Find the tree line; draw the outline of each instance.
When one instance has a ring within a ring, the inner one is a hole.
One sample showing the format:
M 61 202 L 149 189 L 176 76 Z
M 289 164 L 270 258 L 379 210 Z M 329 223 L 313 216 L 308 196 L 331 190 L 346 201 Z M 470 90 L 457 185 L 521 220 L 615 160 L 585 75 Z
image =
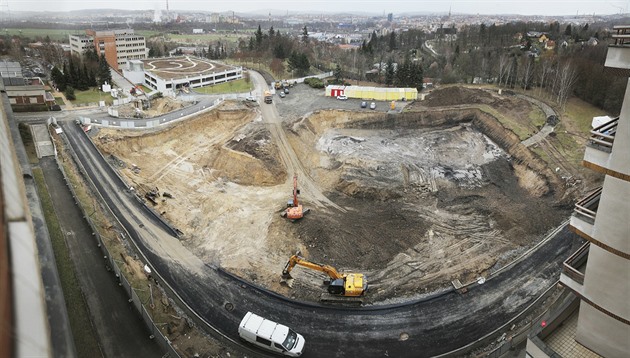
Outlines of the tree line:
M 71 56 L 67 61 L 63 63 L 61 71 L 56 65 L 51 71 L 51 78 L 58 90 L 64 93 L 69 100 L 75 99 L 74 89 L 83 91 L 93 87 L 100 87 L 106 82 L 111 84 L 112 80 L 110 69 L 104 55 L 99 55 L 92 49 L 87 49 L 82 58 Z

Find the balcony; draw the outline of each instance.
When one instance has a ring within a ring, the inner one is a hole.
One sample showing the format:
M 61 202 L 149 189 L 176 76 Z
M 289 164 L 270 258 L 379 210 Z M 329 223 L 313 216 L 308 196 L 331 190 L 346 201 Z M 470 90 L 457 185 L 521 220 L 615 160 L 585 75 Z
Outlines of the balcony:
M 564 261 L 560 278 L 560 283 L 572 291 L 578 296 L 583 297 L 584 295 L 584 283 L 585 273 L 590 245 L 591 243 L 587 242 L 582 246 L 568 258 Z
M 580 247 L 577 251 L 564 261 L 563 266 L 562 275 L 566 276 L 580 285 L 583 285 L 584 281 L 584 274 L 588 257 L 590 244 L 591 243 L 587 242 Z M 563 281 L 561 276 L 561 282 Z
M 619 117 L 617 117 L 606 123 L 590 131 L 591 135 L 588 144 L 590 147 L 594 148 L 610 153 L 613 145 L 617 128 Z
M 627 77 L 630 72 L 630 25 L 621 25 L 619 26 L 614 26 L 613 31 L 612 38 L 615 39 L 615 43 L 609 46 L 606 58 L 605 65 L 607 71 L 610 71 L 617 75 Z
M 570 220 L 571 229 L 587 239 L 592 237 L 593 230 L 596 216 L 602 194 L 602 186 L 578 201 L 575 205 L 574 212 Z
M 591 135 L 585 149 L 584 164 L 588 168 L 608 174 L 610 167 L 611 154 L 619 121 L 619 116 L 602 125 L 591 130 Z

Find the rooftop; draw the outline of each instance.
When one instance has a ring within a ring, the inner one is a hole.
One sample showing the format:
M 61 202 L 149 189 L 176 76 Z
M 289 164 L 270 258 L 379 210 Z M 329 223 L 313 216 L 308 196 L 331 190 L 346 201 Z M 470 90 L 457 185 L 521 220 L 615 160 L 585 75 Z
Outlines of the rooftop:
M 234 68 L 234 67 L 216 63 L 203 59 L 193 57 L 184 56 L 180 57 L 151 59 L 142 60 L 145 70 L 162 79 L 177 79 L 221 72 Z

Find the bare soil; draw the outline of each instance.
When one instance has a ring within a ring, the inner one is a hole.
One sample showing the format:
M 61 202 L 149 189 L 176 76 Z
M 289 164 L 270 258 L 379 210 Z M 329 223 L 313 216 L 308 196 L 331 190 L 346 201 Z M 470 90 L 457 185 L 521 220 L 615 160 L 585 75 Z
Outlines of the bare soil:
M 118 115 L 123 118 L 151 118 L 175 111 L 185 107 L 189 104 L 185 102 L 168 97 L 163 97 L 152 99 L 148 108 L 143 108 L 143 101 L 147 98 L 144 96 L 138 96 L 135 101 L 117 107 Z
M 534 243 L 568 216 L 571 209 L 562 180 L 493 117 L 476 109 L 452 109 L 453 104 L 482 103 L 496 107 L 506 116 L 525 117 L 532 109 L 529 102 L 515 98 L 500 100 L 485 92 L 467 89 L 434 90 L 425 102 L 409 104 L 403 113 L 394 114 L 359 109 L 359 102 L 328 99 L 320 92 L 298 84 L 285 99 L 275 101 L 292 151 L 297 155 L 306 174 L 336 207 L 304 195 L 301 202 L 313 211 L 295 224 L 279 216 L 292 192 L 279 148 L 258 110 L 239 102 L 226 102 L 216 110 L 180 124 L 149 132 L 102 129 L 94 140 L 106 156 L 113 155 L 122 175 L 142 198 L 152 190 L 155 209 L 183 232 L 184 243 L 195 255 L 265 287 L 296 298 L 316 301 L 323 290 L 323 274 L 298 267 L 293 272 L 295 281 L 293 290 L 279 284 L 281 269 L 296 249 L 313 261 L 367 274 L 370 285 L 369 302 L 389 302 L 418 296 L 450 285 L 453 278 L 466 283 L 502 265 Z

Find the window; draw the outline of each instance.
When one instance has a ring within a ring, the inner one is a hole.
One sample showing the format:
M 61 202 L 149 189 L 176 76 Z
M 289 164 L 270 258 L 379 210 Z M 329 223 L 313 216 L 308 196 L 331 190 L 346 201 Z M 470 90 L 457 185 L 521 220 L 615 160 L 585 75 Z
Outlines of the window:
M 37 104 L 38 102 L 38 101 L 37 97 L 29 97 L 29 102 L 32 104 Z
M 271 346 L 271 341 L 268 340 L 258 336 L 256 338 L 256 342 L 269 346 Z
M 274 342 L 274 346 L 278 349 L 284 351 L 285 349 L 281 344 L 275 343 Z
M 17 103 L 16 98 L 9 98 L 9 103 L 11 104 L 15 104 Z

